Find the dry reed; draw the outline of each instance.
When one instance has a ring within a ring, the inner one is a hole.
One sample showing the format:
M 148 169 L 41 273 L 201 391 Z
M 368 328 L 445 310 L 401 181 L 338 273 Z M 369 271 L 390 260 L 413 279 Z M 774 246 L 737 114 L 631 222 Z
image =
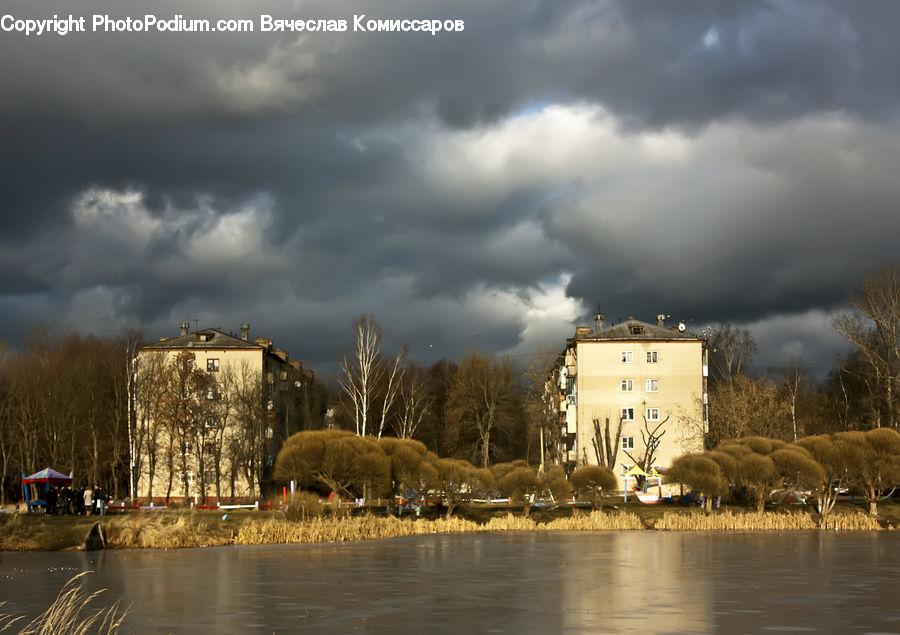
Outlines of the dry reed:
M 542 529 L 560 531 L 590 531 L 613 530 L 637 530 L 644 529 L 644 525 L 637 516 L 629 512 L 605 513 L 598 511 L 594 511 L 589 514 L 580 514 L 569 517 L 557 518 L 541 526 Z
M 84 588 L 82 578 L 92 572 L 82 572 L 69 580 L 63 587 L 57 597 L 48 609 L 25 625 L 18 633 L 22 635 L 82 635 L 88 633 L 112 634 L 118 632 L 128 609 L 120 610 L 119 600 L 108 608 L 90 612 L 89 606 L 104 590 L 88 593 Z M 0 631 L 6 631 L 24 621 L 25 617 L 6 614 L 0 614 Z
M 194 514 L 137 514 L 113 518 L 105 527 L 108 547 L 168 548 L 191 547 L 228 544 L 232 542 L 230 535 L 223 536 L 210 532 L 206 522 L 198 519 Z
M 727 510 L 720 513 L 708 514 L 701 512 L 684 513 L 666 512 L 655 524 L 655 529 L 666 530 L 733 531 L 772 531 L 826 529 L 849 530 L 877 530 L 881 528 L 876 519 L 862 513 L 829 515 L 824 522 L 820 522 L 807 512 L 783 513 L 758 512 L 736 513 Z
M 237 544 L 303 543 L 316 543 L 358 541 L 427 534 L 465 533 L 495 531 L 576 530 L 629 530 L 643 528 L 640 520 L 632 514 L 604 514 L 595 512 L 589 515 L 557 519 L 545 524 L 536 523 L 533 519 L 510 514 L 492 518 L 485 524 L 455 517 L 429 520 L 366 516 L 340 519 L 320 518 L 299 522 L 292 522 L 281 519 L 271 519 L 249 522 L 240 527 L 233 541 Z
M 558 518 L 542 523 L 530 517 L 508 514 L 494 517 L 484 524 L 456 517 L 429 520 L 365 515 L 353 517 L 314 516 L 301 520 L 286 518 L 246 518 L 231 525 L 220 523 L 217 518 L 193 513 L 175 514 L 142 514 L 111 519 L 106 526 L 108 546 L 112 547 L 171 548 L 237 544 L 318 543 L 360 541 L 425 534 L 469 533 L 487 531 L 590 531 L 651 529 L 668 530 L 698 530 L 713 531 L 833 529 L 844 530 L 873 530 L 881 528 L 875 519 L 862 513 L 833 513 L 823 523 L 806 512 L 784 513 L 736 513 L 727 510 L 717 513 L 667 511 L 660 517 L 642 519 L 631 512 L 604 513 L 599 511 Z

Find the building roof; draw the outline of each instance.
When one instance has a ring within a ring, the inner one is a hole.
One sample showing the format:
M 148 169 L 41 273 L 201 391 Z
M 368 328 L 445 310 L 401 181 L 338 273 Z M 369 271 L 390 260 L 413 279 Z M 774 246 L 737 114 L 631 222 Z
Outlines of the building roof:
M 633 319 L 629 319 L 623 322 L 602 330 L 598 333 L 594 332 L 587 334 L 576 334 L 576 341 L 703 341 L 701 337 L 687 331 L 682 331 L 677 327 L 671 327 L 659 326 Z
M 144 349 L 166 350 L 175 349 L 186 349 L 203 350 L 214 349 L 225 350 L 230 349 L 237 350 L 241 349 L 248 350 L 266 350 L 270 348 L 261 343 L 242 339 L 222 332 L 216 329 L 205 329 L 196 332 L 174 337 L 164 338 L 157 342 L 145 345 L 139 348 Z M 269 343 L 267 339 L 264 343 Z

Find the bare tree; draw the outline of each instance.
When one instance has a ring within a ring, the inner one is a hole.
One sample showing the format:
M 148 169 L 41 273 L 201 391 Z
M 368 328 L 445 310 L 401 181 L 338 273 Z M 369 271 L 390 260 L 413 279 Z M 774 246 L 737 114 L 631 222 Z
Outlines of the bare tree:
M 549 464 L 561 464 L 560 442 L 561 438 L 559 418 L 558 393 L 548 385 L 548 378 L 552 373 L 558 353 L 542 350 L 532 357 L 532 361 L 524 374 L 524 405 L 526 444 L 525 458 L 531 460 L 532 447 L 538 444 L 539 462 L 543 464 L 549 452 Z
M 610 421 L 609 417 L 605 417 L 605 427 L 601 429 L 599 419 L 595 417 L 592 422 L 593 428 L 593 434 L 591 438 L 591 442 L 594 450 L 598 465 L 612 469 L 614 469 L 620 443 L 623 424 L 623 420 L 620 416 L 618 424 L 614 433 L 610 429 Z
M 788 366 L 780 369 L 781 381 L 781 386 L 787 395 L 787 399 L 791 420 L 792 440 L 797 441 L 799 432 L 798 429 L 798 419 L 797 410 L 798 402 L 807 372 L 803 361 L 797 358 L 790 360 Z
M 376 436 L 380 439 L 384 431 L 385 425 L 387 421 L 393 405 L 402 386 L 402 380 L 404 373 L 403 359 L 406 354 L 406 347 L 402 345 L 396 356 L 389 362 L 382 357 L 382 362 L 385 366 L 386 370 L 384 374 L 386 380 L 386 384 L 381 394 L 381 409 Z
M 835 329 L 859 350 L 873 372 L 878 402 L 879 419 L 878 424 L 894 428 L 898 427 L 898 410 L 897 387 L 900 382 L 900 271 L 894 264 L 878 270 L 869 271 L 864 277 L 860 286 L 848 299 L 849 309 L 838 316 L 835 321 Z
M 197 367 L 194 353 L 187 351 L 181 351 L 167 363 L 162 374 L 162 397 L 156 405 L 155 419 L 164 427 L 167 444 L 166 457 L 169 469 L 166 498 L 170 498 L 175 474 L 179 475 L 184 497 L 188 497 L 190 493 L 190 483 L 195 461 L 195 451 L 194 444 L 198 435 L 197 428 L 205 424 L 205 402 L 211 386 L 209 375 Z
M 426 377 L 427 371 L 417 366 L 408 366 L 405 371 L 401 380 L 398 393 L 399 405 L 395 418 L 394 430 L 397 437 L 405 439 L 414 438 L 428 410 L 433 402 L 433 398 L 429 392 Z
M 776 385 L 768 378 L 755 379 L 742 375 L 715 384 L 710 391 L 708 447 L 714 447 L 724 440 L 753 435 L 772 437 L 783 437 L 787 414 L 787 405 L 784 400 L 780 399 Z
M 375 433 L 380 437 L 397 393 L 400 378 L 403 370 L 402 361 L 405 349 L 401 348 L 396 357 L 389 363 L 384 359 L 381 329 L 373 316 L 364 314 L 354 323 L 355 345 L 350 354 L 345 353 L 338 362 L 339 370 L 338 379 L 347 409 L 351 414 L 355 424 L 357 435 L 363 436 L 372 432 L 370 426 L 377 426 Z M 376 408 L 379 401 L 381 405 L 379 421 L 372 421 L 378 412 Z
M 264 468 L 265 439 L 268 415 L 268 403 L 261 374 L 245 361 L 225 377 L 229 382 L 225 390 L 233 410 L 235 429 L 234 436 L 224 443 L 228 449 L 229 459 L 229 478 L 231 485 L 231 496 L 235 496 L 235 483 L 239 475 L 243 475 L 248 485 L 250 495 L 262 489 L 262 476 Z
M 163 350 L 144 354 L 140 357 L 133 382 L 133 396 L 135 403 L 135 419 L 133 444 L 135 448 L 135 478 L 139 483 L 141 474 L 146 474 L 147 481 L 146 498 L 152 501 L 154 481 L 160 457 L 161 445 L 160 426 L 154 416 L 159 409 L 163 393 L 160 388 L 166 363 L 166 354 Z
M 447 405 L 448 425 L 457 429 L 463 436 L 468 432 L 475 432 L 474 454 L 478 456 L 482 467 L 488 467 L 497 435 L 509 429 L 515 421 L 513 412 L 517 399 L 517 390 L 514 382 L 511 362 L 507 359 L 496 361 L 473 355 L 461 361 L 451 387 Z
M 748 330 L 737 328 L 728 323 L 721 323 L 713 326 L 708 340 L 710 379 L 715 382 L 722 381 L 744 374 L 758 347 Z
M 633 454 L 627 450 L 622 450 L 632 461 L 644 471 L 649 473 L 653 466 L 656 460 L 656 455 L 661 439 L 666 433 L 664 427 L 670 418 L 668 415 L 662 420 L 655 424 L 657 425 L 651 427 L 645 415 L 643 418 L 643 428 L 640 430 L 642 446 L 641 452 Z M 638 487 L 643 486 L 643 479 L 646 477 L 638 477 Z

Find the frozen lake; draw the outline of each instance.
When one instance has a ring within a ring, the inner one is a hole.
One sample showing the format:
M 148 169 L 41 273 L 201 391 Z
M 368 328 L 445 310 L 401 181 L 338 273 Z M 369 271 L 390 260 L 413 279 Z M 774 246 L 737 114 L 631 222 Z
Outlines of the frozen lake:
M 103 596 L 107 604 L 119 598 L 131 606 L 123 632 L 160 633 L 332 632 L 417 633 L 578 633 L 620 632 L 649 633 L 900 633 L 900 610 L 897 605 L 899 535 L 895 532 L 849 533 L 718 534 L 641 531 L 637 532 L 468 534 L 421 536 L 366 543 L 290 546 L 236 547 L 160 551 L 126 550 L 92 553 L 0 553 L 0 600 L 8 601 L 3 611 L 36 615 L 52 601 L 62 584 L 79 571 L 90 570 L 89 587 L 109 589 Z

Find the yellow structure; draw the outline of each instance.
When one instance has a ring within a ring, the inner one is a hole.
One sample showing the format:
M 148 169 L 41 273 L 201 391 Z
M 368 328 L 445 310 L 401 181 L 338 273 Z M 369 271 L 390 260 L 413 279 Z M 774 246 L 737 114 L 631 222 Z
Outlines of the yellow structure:
M 270 483 L 275 456 L 284 439 L 298 431 L 309 416 L 305 405 L 314 375 L 265 338 L 249 339 L 249 325 L 241 324 L 240 337 L 210 328 L 189 333 L 189 323 L 181 324 L 181 335 L 139 347 L 134 362 L 132 401 L 132 464 L 136 497 L 143 502 L 187 499 L 196 504 L 260 498 Z
M 688 332 L 683 323 L 673 327 L 665 327 L 665 316 L 659 314 L 655 325 L 630 318 L 622 323 L 605 327 L 603 314 L 597 314 L 595 329 L 579 326 L 558 359 L 548 385 L 551 403 L 558 404 L 559 433 L 554 440 L 556 455 L 571 467 L 588 464 L 605 465 L 619 476 L 636 463 L 649 472 L 653 467 L 664 471 L 678 455 L 702 450 L 707 424 L 706 404 L 707 354 L 704 339 Z

